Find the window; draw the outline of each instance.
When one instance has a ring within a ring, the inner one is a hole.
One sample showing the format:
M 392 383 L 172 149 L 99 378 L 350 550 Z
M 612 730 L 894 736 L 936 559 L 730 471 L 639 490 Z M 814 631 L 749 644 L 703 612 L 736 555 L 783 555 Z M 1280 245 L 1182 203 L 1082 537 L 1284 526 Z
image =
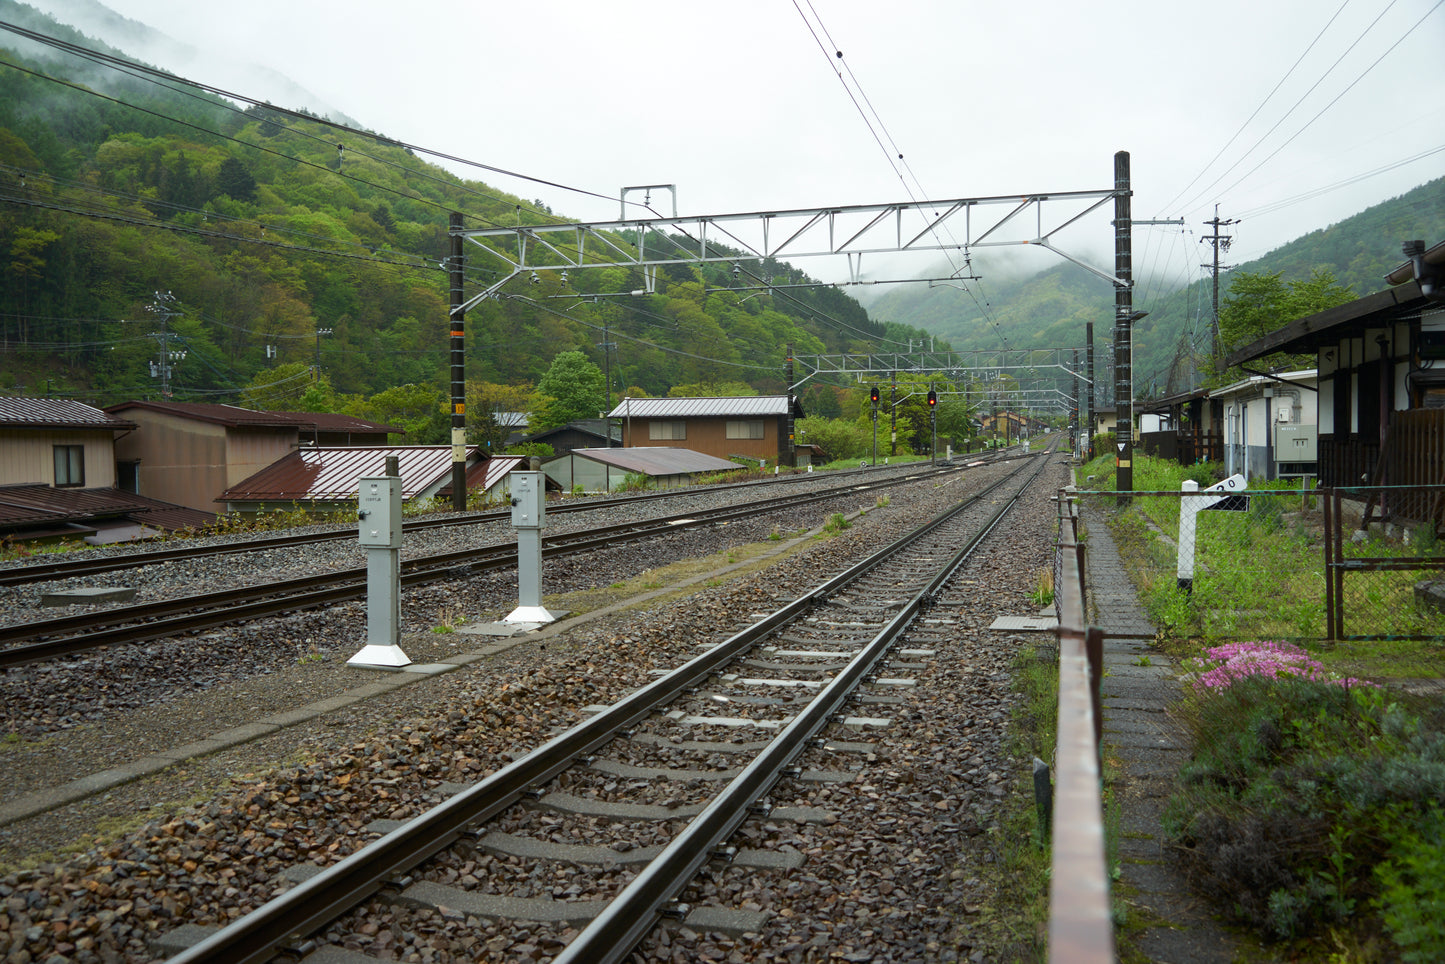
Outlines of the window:
M 726 439 L 764 439 L 764 420 L 728 420 L 726 424 Z
M 55 483 L 56 487 L 69 486 L 84 486 L 84 448 L 80 445 L 53 445 Z
M 675 421 L 651 420 L 649 424 L 649 440 L 686 440 L 686 422 L 679 420 Z

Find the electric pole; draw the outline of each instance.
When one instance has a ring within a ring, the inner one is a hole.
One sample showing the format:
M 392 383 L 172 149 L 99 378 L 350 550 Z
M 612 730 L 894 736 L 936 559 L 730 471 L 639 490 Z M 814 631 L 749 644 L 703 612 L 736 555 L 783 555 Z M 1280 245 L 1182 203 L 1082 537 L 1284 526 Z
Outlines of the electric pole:
M 1210 242 L 1213 250 L 1212 264 L 1205 264 L 1200 266 L 1212 270 L 1212 349 L 1216 371 L 1218 371 L 1223 358 L 1223 349 L 1219 323 L 1219 275 L 1222 270 L 1228 270 L 1232 265 L 1221 265 L 1220 260 L 1221 251 L 1227 253 L 1232 242 L 1232 235 L 1222 235 L 1218 229 L 1238 223 L 1238 219 L 1221 220 L 1218 215 L 1218 206 L 1216 203 L 1214 219 L 1203 223 L 1213 228 L 1213 234 L 1201 237 L 1201 243 Z
M 161 379 L 161 396 L 168 400 L 172 397 L 171 378 L 173 363 L 183 359 L 187 353 L 183 350 L 172 350 L 169 343 L 174 336 L 168 330 L 169 318 L 178 317 L 181 313 L 172 307 L 175 303 L 175 297 L 168 291 L 163 292 L 155 291 L 153 298 L 153 303 L 146 308 L 160 319 L 161 330 L 150 334 L 158 342 L 158 359 L 150 364 L 151 377 Z
M 317 328 L 316 333 L 315 366 L 314 382 L 319 383 L 321 371 L 321 336 L 333 334 L 334 329 L 328 328 Z

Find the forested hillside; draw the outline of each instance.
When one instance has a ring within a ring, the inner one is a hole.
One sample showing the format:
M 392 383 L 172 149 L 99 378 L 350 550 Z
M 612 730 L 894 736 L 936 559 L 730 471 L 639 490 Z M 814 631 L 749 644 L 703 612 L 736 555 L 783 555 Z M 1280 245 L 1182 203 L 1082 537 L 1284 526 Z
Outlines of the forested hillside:
M 377 408 L 368 414 L 443 427 L 448 366 L 448 215 L 461 211 L 467 228 L 565 219 L 539 206 L 454 175 L 385 136 L 336 127 L 319 118 L 231 100 L 0 32 L 0 346 L 0 393 L 67 395 L 100 404 L 160 395 L 165 364 L 175 399 L 337 407 L 387 393 L 402 412 Z M 512 387 L 520 402 L 561 352 L 577 350 L 611 373 L 613 393 L 631 386 L 659 395 L 676 386 L 732 383 L 732 390 L 779 391 L 787 344 L 799 352 L 866 351 L 924 335 L 919 329 L 875 324 L 856 302 L 832 288 L 740 292 L 728 265 L 660 269 L 654 295 L 626 296 L 645 282 L 622 268 L 545 273 L 473 308 L 466 317 L 468 382 Z M 118 53 L 9 0 L 0 0 L 0 20 L 97 51 Z M 497 269 L 468 244 L 467 295 L 497 279 Z M 786 265 L 749 262 L 746 269 L 761 276 L 804 276 Z
M 902 319 L 948 338 L 956 349 L 1084 347 L 1086 322 L 1094 321 L 1096 356 L 1103 365 L 1112 355 L 1113 293 L 1110 283 L 1070 263 L 1061 263 L 1030 277 L 991 276 L 985 267 L 983 280 L 968 292 L 954 288 L 895 289 L 868 306 L 876 319 Z M 1285 282 L 1307 279 L 1316 268 L 1326 270 L 1358 297 L 1387 287 L 1383 275 L 1403 261 L 1401 242 L 1417 238 L 1432 244 L 1445 238 L 1445 178 L 1440 178 L 1330 226 L 1305 235 L 1254 261 L 1237 265 L 1220 277 L 1221 300 L 1227 295 L 1231 276 L 1281 272 Z M 1143 397 L 1190 389 L 1189 373 L 1208 359 L 1212 312 L 1212 283 L 1206 272 L 1203 279 L 1177 291 L 1163 291 L 1136 277 L 1135 308 L 1150 313 L 1134 325 L 1135 392 Z M 1209 261 L 1211 247 L 1199 244 L 1197 261 Z M 1143 242 L 1136 236 L 1136 273 Z

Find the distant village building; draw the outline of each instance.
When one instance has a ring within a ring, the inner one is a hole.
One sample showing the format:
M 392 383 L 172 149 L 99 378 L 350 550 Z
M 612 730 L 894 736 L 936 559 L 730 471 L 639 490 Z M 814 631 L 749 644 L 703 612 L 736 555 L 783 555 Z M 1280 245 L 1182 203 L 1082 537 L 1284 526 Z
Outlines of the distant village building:
M 117 487 L 116 438 L 135 432 L 138 424 L 78 401 L 46 398 L 0 398 L 0 537 L 24 541 L 78 539 L 94 545 L 148 538 L 178 529 L 202 527 L 216 520 L 213 512 L 190 509 L 126 492 Z
M 789 432 L 789 419 L 801 419 L 804 414 L 800 402 L 785 395 L 760 396 L 672 398 L 624 398 L 608 415 L 622 426 L 622 443 L 624 448 L 667 447 L 686 449 L 721 459 L 739 459 L 776 464 L 791 457 L 793 440 Z
M 385 444 L 390 434 L 404 434 L 401 428 L 328 413 L 285 413 L 256 411 L 230 405 L 182 402 L 132 401 L 106 407 L 105 412 L 131 420 L 138 429 L 117 442 L 116 455 L 122 488 L 165 501 L 205 511 L 212 511 L 225 490 L 308 444 L 335 444 L 341 439 Z
M 552 458 L 543 463 L 543 470 L 549 481 L 565 492 L 609 492 L 622 488 L 633 480 L 663 488 L 687 484 L 700 474 L 735 470 L 746 467 L 741 464 L 682 448 L 653 447 L 577 449 L 568 454 Z
M 62 399 L 12 397 L 0 399 L 0 484 L 35 483 L 57 487 L 77 487 L 103 488 L 116 486 L 116 437 L 136 431 L 137 423 L 77 401 Z

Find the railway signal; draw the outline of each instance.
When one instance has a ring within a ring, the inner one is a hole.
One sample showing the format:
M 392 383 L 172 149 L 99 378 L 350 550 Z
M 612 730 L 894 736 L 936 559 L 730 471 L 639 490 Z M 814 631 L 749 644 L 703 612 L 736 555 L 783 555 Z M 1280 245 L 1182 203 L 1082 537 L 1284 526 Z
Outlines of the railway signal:
M 927 396 L 927 403 L 931 410 L 937 406 L 937 395 L 935 390 L 929 389 Z

